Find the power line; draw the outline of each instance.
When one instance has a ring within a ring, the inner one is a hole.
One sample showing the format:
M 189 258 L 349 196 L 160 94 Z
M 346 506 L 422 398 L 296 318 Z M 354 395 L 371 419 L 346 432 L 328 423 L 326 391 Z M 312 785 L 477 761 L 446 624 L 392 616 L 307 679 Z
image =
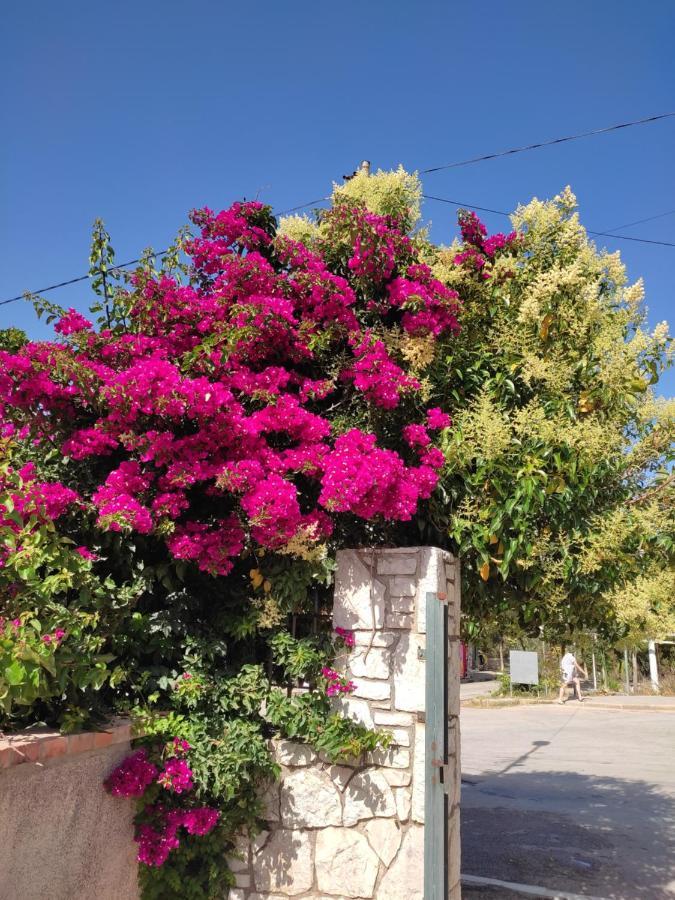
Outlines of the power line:
M 597 236 L 606 236 L 618 239 L 661 246 L 675 247 L 675 243 L 614 234 L 613 232 L 618 230 L 675 213 L 675 209 L 658 215 L 623 225 L 609 231 L 593 231 L 587 228 L 587 233 Z M 510 217 L 510 213 L 474 204 L 431 195 L 422 194 L 424 199 L 448 204 L 459 207 Z M 92 276 L 88 274 L 33 291 L 28 291 L 17 296 L 0 301 L 0 307 L 24 299 L 25 293 L 42 294 L 70 285 L 88 280 Z M 275 214 L 279 217 L 314 205 L 321 202 L 327 202 L 330 198 L 324 197 L 287 209 Z M 111 266 L 111 272 L 141 262 L 141 257 Z M 161 257 L 169 251 L 163 250 L 149 255 L 153 258 Z
M 675 117 L 675 111 L 654 116 L 593 130 L 510 149 L 446 164 L 421 170 L 420 174 L 429 174 L 448 169 L 455 168 L 490 160 L 567 142 L 631 127 L 650 123 L 668 118 Z
M 425 199 L 450 204 L 459 207 L 502 215 L 510 216 L 510 214 L 503 211 L 467 203 L 439 197 L 436 196 L 423 194 L 422 197 Z
M 0 307 L 25 298 L 25 294 L 42 294 L 73 284 L 85 281 L 92 277 L 90 273 L 40 289 L 33 291 L 27 291 L 17 296 L 0 301 Z M 279 217 L 308 207 L 327 200 L 329 198 L 321 198 L 274 214 Z M 141 262 L 141 258 L 137 258 L 126 262 L 113 265 L 110 268 L 111 273 L 118 269 L 122 269 Z M 149 254 L 150 259 L 164 256 L 168 251 L 168 249 Z
M 449 204 L 458 207 L 483 211 L 511 218 L 510 213 L 500 210 L 483 207 L 468 203 L 461 202 L 446 198 L 423 194 L 422 197 L 428 200 Z M 651 244 L 660 246 L 675 247 L 675 243 L 614 234 L 606 231 L 594 231 L 586 228 L 588 234 L 596 236 L 606 236 L 621 240 Z
M 59 283 L 40 290 L 26 293 L 31 293 L 40 294 L 89 279 L 90 275 L 82 276 Z M 24 298 L 24 294 L 21 294 L 14 297 L 1 301 L 0 302 L 0 306 L 8 304 Z
M 324 197 L 317 199 L 301 205 L 275 213 L 275 217 L 281 217 L 293 212 L 298 211 L 322 202 L 327 202 L 331 199 L 327 197 Z
M 606 233 L 611 233 L 640 224 L 648 222 L 671 215 L 675 214 L 675 209 L 663 213 L 638 220 L 608 229 Z
M 675 117 L 675 111 L 589 131 L 569 136 L 561 137 L 517 148 L 513 148 L 498 152 L 421 170 L 420 174 L 428 174 L 447 169 L 459 167 L 579 139 L 631 127 L 650 123 L 668 118 Z M 23 299 L 26 293 L 42 294 L 66 286 L 86 280 L 92 276 L 88 274 L 35 291 L 27 291 L 17 296 L 0 301 L 1 306 Z M 612 234 L 611 232 L 600 232 L 588 231 L 589 234 L 614 237 L 619 239 L 664 246 L 675 246 L 671 243 Z M 448 203 L 458 206 L 464 206 L 483 211 L 508 216 L 506 212 L 427 195 L 423 195 L 426 199 Z M 274 214 L 279 217 L 329 200 L 329 198 L 323 197 Z M 140 262 L 140 258 L 115 265 L 112 269 L 122 269 Z M 162 256 L 169 251 L 164 250 L 150 255 L 152 259 Z M 672 213 L 665 213 L 652 218 L 659 218 Z M 630 225 L 625 225 L 613 230 L 620 230 Z M 650 221 L 651 217 L 642 221 Z

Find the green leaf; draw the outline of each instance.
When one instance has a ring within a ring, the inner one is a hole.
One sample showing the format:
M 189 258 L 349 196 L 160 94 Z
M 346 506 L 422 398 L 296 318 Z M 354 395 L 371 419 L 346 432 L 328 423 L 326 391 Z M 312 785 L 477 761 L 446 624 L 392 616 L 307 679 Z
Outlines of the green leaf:
M 26 671 L 23 665 L 16 660 L 4 669 L 4 675 L 8 683 L 12 686 L 17 686 L 23 683 L 26 678 Z

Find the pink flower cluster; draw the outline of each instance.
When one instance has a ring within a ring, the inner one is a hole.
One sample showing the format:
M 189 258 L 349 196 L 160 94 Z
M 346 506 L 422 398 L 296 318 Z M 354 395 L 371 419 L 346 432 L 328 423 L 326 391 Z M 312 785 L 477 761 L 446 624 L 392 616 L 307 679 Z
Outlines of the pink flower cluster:
M 159 867 L 165 863 L 171 851 L 179 848 L 179 840 L 176 833 L 179 826 L 176 816 L 167 816 L 154 827 L 146 822 L 137 828 L 135 839 L 139 846 L 137 858 L 139 862 L 149 866 Z
M 107 790 L 115 796 L 132 797 L 141 796 L 149 785 L 155 781 L 170 792 L 177 794 L 189 791 L 193 788 L 192 772 L 184 756 L 190 748 L 189 743 L 175 738 L 173 746 L 178 752 L 178 756 L 172 756 L 167 759 L 161 772 L 153 763 L 149 761 L 147 750 L 143 748 L 128 756 L 108 777 L 104 783 Z
M 134 840 L 139 844 L 138 861 L 146 865 L 158 867 L 165 863 L 171 851 L 179 847 L 178 829 L 183 826 L 189 834 L 202 836 L 210 832 L 217 824 L 220 814 L 217 810 L 209 807 L 202 807 L 188 810 L 176 809 L 166 810 L 160 805 L 146 807 L 145 814 L 151 817 L 152 823 L 145 823 L 139 826 Z
M 0 495 L 5 495 L 11 504 L 11 513 L 5 504 L 0 505 L 0 527 L 18 535 L 22 532 L 32 533 L 45 524 L 59 518 L 80 500 L 79 495 L 71 489 L 57 482 L 40 482 L 36 480 L 35 466 L 29 463 L 17 471 L 9 468 L 0 474 Z M 0 567 L 4 566 L 10 553 L 20 553 L 23 549 L 23 545 L 17 542 L 3 542 L 0 552 Z
M 97 555 L 84 546 L 80 546 L 75 548 L 75 552 L 79 554 L 83 559 L 90 561 L 94 561 L 98 559 Z
M 336 439 L 334 450 L 326 460 L 319 502 L 332 512 L 351 512 L 365 519 L 372 519 L 378 516 L 404 521 L 411 519 L 421 499 L 429 499 L 438 479 L 438 469 L 443 465 L 443 455 L 435 456 L 427 452 L 418 467 L 406 467 L 401 457 L 394 451 L 378 448 L 375 436 L 353 429 Z
M 175 737 L 169 746 L 171 750 L 176 757 L 182 757 L 186 755 L 192 747 L 187 740 Z M 187 673 L 184 673 L 184 678 Z
M 427 447 L 431 442 L 431 438 L 427 430 L 423 425 L 417 424 L 411 424 L 404 427 L 403 432 L 404 441 L 411 447 Z
M 53 644 L 58 647 L 65 637 L 66 633 L 64 629 L 58 628 L 52 633 L 44 633 L 41 638 L 42 642 L 48 645 Z
M 331 668 L 327 667 L 322 667 L 322 675 L 326 682 L 326 694 L 330 697 L 342 694 L 347 694 L 351 693 L 355 690 L 356 686 L 353 682 L 347 679 Z
M 98 524 L 109 531 L 121 531 L 128 528 L 143 533 L 148 533 L 152 530 L 153 522 L 150 510 L 138 500 L 138 496 L 143 494 L 150 485 L 150 476 L 142 474 L 140 464 L 136 461 L 126 461 L 110 473 L 104 483 L 92 496 L 92 501 L 99 511 Z
M 104 783 L 106 790 L 114 796 L 129 798 L 142 796 L 155 781 L 175 796 L 186 793 L 193 789 L 192 772 L 184 758 L 191 748 L 187 741 L 176 737 L 168 745 L 168 749 L 173 755 L 166 760 L 162 771 L 149 760 L 147 750 L 143 748 L 128 756 L 108 777 Z M 139 845 L 138 861 L 150 866 L 161 866 L 166 860 L 170 852 L 179 846 L 178 828 L 183 827 L 190 835 L 205 835 L 216 826 L 221 813 L 211 807 L 175 808 L 167 809 L 161 802 L 153 805 L 146 805 L 143 811 L 145 820 L 137 829 L 135 839 Z
M 354 384 L 374 405 L 387 409 L 393 409 L 398 406 L 401 393 L 406 391 L 419 390 L 420 384 L 416 379 L 405 375 L 404 370 L 392 361 L 383 343 L 379 341 L 370 344 L 366 341 L 356 350 L 357 360 L 349 374 L 353 377 Z
M 79 498 L 78 494 L 74 491 L 57 482 L 36 482 L 36 471 L 33 463 L 28 463 L 20 469 L 17 473 L 21 481 L 21 490 L 16 492 L 12 496 L 14 510 L 25 519 L 35 516 L 40 521 L 57 519 L 67 511 Z M 5 477 L 0 477 L 0 490 L 6 489 L 10 487 L 9 483 Z
M 346 647 L 351 648 L 355 647 L 355 637 L 353 632 L 347 629 L 340 627 L 336 627 L 335 632 L 338 636 L 342 640 Z
M 60 318 L 55 327 L 56 332 L 66 336 L 92 328 L 92 323 L 74 309 L 70 308 L 66 314 Z
M 237 519 L 232 516 L 216 522 L 214 527 L 205 523 L 189 522 L 177 526 L 173 535 L 166 540 L 168 548 L 176 559 L 193 560 L 201 570 L 214 575 L 227 575 L 234 565 L 232 561 L 241 551 L 244 544 L 244 533 Z
M 459 309 L 458 296 L 456 292 L 446 287 L 433 276 L 430 268 L 422 263 L 408 266 L 405 277 L 398 277 L 391 281 L 387 288 L 391 305 L 404 310 L 401 323 L 404 330 L 413 335 L 432 334 L 437 337 L 447 334 L 455 334 L 459 329 L 457 317 Z
M 142 748 L 124 759 L 104 781 L 105 788 L 111 795 L 126 798 L 142 796 L 146 790 L 155 780 L 158 774 L 158 768 L 149 761 L 147 750 Z
M 448 425 L 444 412 L 429 410 L 426 425 L 403 418 L 407 406 L 420 410 L 419 383 L 406 372 L 405 363 L 378 338 L 383 319 L 412 333 L 443 339 L 457 331 L 458 297 L 433 277 L 395 221 L 349 205 L 335 207 L 327 216 L 328 236 L 315 252 L 287 238 L 275 237 L 275 223 L 268 208 L 258 203 L 239 203 L 217 214 L 205 208 L 192 216 L 202 233 L 189 243 L 194 278 L 185 286 L 168 276 L 135 275 L 128 333 L 97 332 L 72 309 L 58 324 L 59 335 L 81 334 L 77 341 L 28 343 L 15 354 L 0 350 L 0 429 L 12 428 L 26 439 L 59 443 L 76 482 L 88 485 L 82 497 L 63 485 L 33 484 L 19 502 L 54 519 L 76 503 L 94 510 L 101 530 L 144 533 L 164 542 L 173 558 L 190 561 L 211 575 L 226 576 L 247 544 L 277 550 L 300 533 L 321 542 L 331 533 L 337 513 L 408 521 L 435 489 L 443 459 L 424 432 Z M 335 437 L 328 410 L 341 405 L 345 408 L 379 408 L 396 414 L 379 428 L 386 434 L 386 450 L 377 434 L 354 429 Z M 93 489 L 87 480 L 92 471 L 100 473 Z M 84 559 L 92 558 L 85 547 L 77 550 Z
M 427 411 L 427 427 L 433 430 L 441 430 L 450 426 L 452 423 L 451 417 L 439 408 L 432 408 Z
M 461 210 L 459 214 L 460 229 L 465 246 L 461 253 L 456 255 L 454 261 L 456 265 L 467 265 L 471 268 L 484 280 L 490 279 L 493 275 L 488 269 L 498 250 L 507 249 L 519 242 L 520 238 L 516 231 L 508 234 L 498 233 L 488 238 L 486 228 L 474 212 Z
M 158 775 L 157 782 L 164 788 L 176 794 L 180 794 L 189 791 L 193 788 L 192 771 L 185 759 L 172 757 L 166 760 L 163 771 Z

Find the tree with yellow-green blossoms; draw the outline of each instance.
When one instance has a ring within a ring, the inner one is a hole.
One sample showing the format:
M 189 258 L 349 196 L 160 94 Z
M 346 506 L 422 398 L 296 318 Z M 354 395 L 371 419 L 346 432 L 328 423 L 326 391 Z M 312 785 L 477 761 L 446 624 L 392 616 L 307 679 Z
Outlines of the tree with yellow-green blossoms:
M 499 620 L 536 632 L 541 624 L 554 637 L 583 626 L 601 630 L 613 638 L 671 625 L 667 583 L 672 584 L 673 534 L 672 460 L 675 425 L 673 403 L 655 398 L 654 387 L 668 361 L 670 339 L 666 322 L 647 332 L 641 281 L 629 286 L 620 256 L 595 247 L 579 220 L 575 198 L 569 188 L 549 202 L 535 200 L 514 212 L 512 234 L 489 236 L 473 213 L 459 212 L 462 240 L 445 249 L 432 246 L 425 231 L 418 230 L 421 190 L 418 179 L 401 170 L 369 176 L 361 174 L 334 190 L 333 203 L 363 204 L 376 213 L 396 216 L 403 221 L 438 279 L 457 291 L 461 302 L 460 333 L 440 352 L 424 334 L 389 333 L 386 341 L 411 364 L 430 401 L 451 412 L 454 421 L 443 437 L 446 462 L 442 484 L 433 499 L 430 519 L 419 522 L 419 541 L 438 543 L 462 555 L 464 578 L 464 606 L 469 631 Z M 322 225 L 303 216 L 283 221 L 282 228 L 308 242 L 322 242 Z
M 642 281 L 629 286 L 619 255 L 595 248 L 579 221 L 574 196 L 568 188 L 551 202 L 533 201 L 512 215 L 515 239 L 495 250 L 472 215 L 461 216 L 464 245 L 437 254 L 435 272 L 459 291 L 463 303 L 462 332 L 447 359 L 449 376 L 444 385 L 446 403 L 461 407 L 447 436 L 445 488 L 450 506 L 450 531 L 465 562 L 467 607 L 477 620 L 501 613 L 518 619 L 525 627 L 543 624 L 554 635 L 584 625 L 619 634 L 628 627 L 616 603 L 631 583 L 653 571 L 667 571 L 672 559 L 674 519 L 669 471 L 675 433 L 672 403 L 655 400 L 653 388 L 667 363 L 670 340 L 665 322 L 650 333 L 646 331 Z

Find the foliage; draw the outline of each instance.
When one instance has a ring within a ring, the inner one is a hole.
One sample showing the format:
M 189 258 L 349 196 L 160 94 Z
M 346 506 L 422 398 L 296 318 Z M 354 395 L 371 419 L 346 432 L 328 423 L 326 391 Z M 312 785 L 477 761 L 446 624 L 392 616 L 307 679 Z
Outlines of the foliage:
M 0 348 L 11 352 L 15 352 L 21 348 L 28 340 L 27 335 L 20 329 L 11 327 L 4 329 L 0 329 Z
M 388 746 L 387 738 L 332 712 L 323 672 L 345 640 L 337 637 L 337 645 L 325 635 L 296 640 L 286 633 L 278 633 L 271 643 L 274 665 L 280 667 L 282 680 L 306 685 L 304 690 L 294 696 L 272 684 L 260 665 L 245 664 L 230 678 L 194 659 L 194 667 L 172 681 L 171 714 L 136 710 L 141 745 L 149 749 L 141 765 L 149 761 L 158 769 L 150 783 L 141 785 L 137 823 L 138 857 L 152 868 L 143 867 L 141 875 L 144 897 L 174 897 L 181 878 L 187 881 L 185 897 L 211 898 L 220 896 L 229 877 L 223 848 L 244 830 L 254 835 L 261 815 L 260 786 L 278 776 L 278 768 L 271 755 L 268 738 L 273 733 L 312 744 L 336 761 Z M 192 788 L 178 794 L 163 790 L 160 761 L 176 756 L 176 747 L 184 746 Z M 199 841 L 177 830 L 185 815 L 196 808 L 218 810 L 218 823 L 209 839 Z M 127 760 L 122 766 L 132 770 L 128 783 L 136 789 L 140 781 Z M 113 773 L 108 786 L 120 784 Z M 163 748 L 158 758 L 157 747 Z
M 56 700 L 64 708 L 62 724 L 67 731 L 95 717 L 102 708 L 97 696 L 104 684 L 113 684 L 121 672 L 112 665 L 113 655 L 104 651 L 107 630 L 113 629 L 123 615 L 121 611 L 139 593 L 140 587 L 129 584 L 119 588 L 110 577 L 101 580 L 92 571 L 93 554 L 60 533 L 54 523 L 75 500 L 71 493 L 56 485 L 37 481 L 30 463 L 17 471 L 6 461 L 0 467 L 0 595 L 4 598 L 0 621 L 0 705 L 7 719 L 35 721 Z M 9 453 L 9 442 L 5 440 L 4 452 Z
M 618 639 L 631 626 L 619 609 L 635 578 L 672 569 L 674 520 L 670 474 L 675 433 L 671 401 L 657 401 L 653 392 L 672 349 L 666 322 L 646 333 L 642 282 L 628 287 L 619 255 L 596 249 L 579 222 L 573 194 L 568 188 L 551 202 L 535 200 L 514 213 L 512 234 L 488 236 L 475 214 L 460 212 L 461 241 L 448 248 L 435 248 L 420 233 L 414 242 L 436 276 L 461 296 L 461 331 L 444 352 L 428 351 L 421 339 L 403 349 L 431 401 L 453 412 L 453 427 L 442 434 L 447 464 L 420 529 L 421 541 L 446 546 L 462 555 L 464 627 L 471 635 L 496 628 L 503 633 L 538 633 L 540 625 L 549 636 L 562 638 L 572 630 L 590 626 Z M 396 209 L 409 208 L 414 223 L 421 189 L 415 177 L 378 176 L 358 175 L 334 192 L 363 201 L 372 212 L 382 213 L 382 195 L 394 191 Z
M 326 605 L 335 549 L 343 546 L 436 544 L 461 554 L 468 630 L 488 626 L 558 636 L 587 625 L 617 638 L 669 626 L 666 571 L 672 560 L 672 408 L 652 396 L 670 345 L 666 325 L 645 333 L 641 285 L 627 287 L 619 256 L 596 250 L 579 223 L 571 192 L 518 209 L 512 233 L 489 236 L 474 214 L 460 213 L 461 243 L 438 249 L 417 226 L 421 191 L 416 176 L 401 171 L 357 176 L 334 190 L 333 205 L 313 220 L 296 216 L 278 226 L 268 207 L 240 202 L 219 214 L 200 209 L 161 262 L 148 250 L 134 274 L 121 277 L 103 224 L 97 221 L 91 260 L 97 325 L 76 311 L 33 297 L 38 313 L 55 323 L 56 340 L 33 343 L 5 330 L 0 341 L 0 428 L 4 449 L 1 589 L 3 594 L 0 683 L 7 724 L 36 718 L 70 728 L 107 711 L 134 712 L 144 725 L 149 758 L 175 737 L 189 742 L 193 790 L 171 801 L 178 810 L 195 802 L 218 810 L 219 822 L 207 836 L 183 835 L 163 866 L 146 866 L 142 877 L 145 896 L 211 897 L 226 865 L 218 847 L 259 820 L 255 784 L 275 774 L 267 743 L 275 733 L 312 743 L 335 760 L 381 747 L 384 739 L 339 715 L 339 696 L 352 690 L 334 659 L 350 638 L 307 633 L 306 618 Z M 143 798 L 138 831 L 158 820 L 153 796 Z
M 55 324 L 55 341 L 10 341 L 0 353 L 0 428 L 12 447 L 7 467 L 9 505 L 22 505 L 21 522 L 10 508 L 3 524 L 4 568 L 1 573 L 19 629 L 4 628 L 5 671 L 17 682 L 17 662 L 46 632 L 63 636 L 40 649 L 38 694 L 12 683 L 12 705 L 3 721 L 17 725 L 30 716 L 71 728 L 109 710 L 133 713 L 145 722 L 149 754 L 156 760 L 161 737 L 188 741 L 195 800 L 219 810 L 219 824 L 199 847 L 189 836 L 170 851 L 170 866 L 148 866 L 143 875 L 145 895 L 168 896 L 186 873 L 194 896 L 209 896 L 221 868 L 211 842 L 257 824 L 256 785 L 274 771 L 266 742 L 276 733 L 313 743 L 335 761 L 385 745 L 385 738 L 341 717 L 333 699 L 355 687 L 333 668 L 336 643 L 323 635 L 291 637 L 288 625 L 325 604 L 334 547 L 390 540 L 414 543 L 444 460 L 437 438 L 450 419 L 430 405 L 405 348 L 421 340 L 433 356 L 457 333 L 457 294 L 434 279 L 420 258 L 421 245 L 392 214 L 392 191 L 382 192 L 390 213 L 378 216 L 347 196 L 325 215 L 312 250 L 278 232 L 269 209 L 257 203 L 238 204 L 218 214 L 205 209 L 192 214 L 197 236 L 183 234 L 159 266 L 148 251 L 135 273 L 121 282 L 105 227 L 97 221 L 91 258 L 97 325 L 79 312 L 33 297 L 38 312 Z M 138 820 L 142 862 L 149 863 L 161 830 L 153 781 Z M 23 719 L 15 710 L 28 703 Z
M 401 165 L 394 171 L 379 170 L 372 176 L 361 170 L 343 184 L 334 186 L 332 197 L 332 205 L 338 205 L 346 201 L 366 204 L 366 208 L 377 215 L 394 217 L 401 225 L 402 229 L 408 232 L 412 231 L 419 221 L 421 214 L 422 187 L 416 173 L 408 173 Z
M 461 218 L 464 244 L 438 254 L 435 268 L 463 297 L 462 331 L 446 360 L 448 375 L 437 376 L 446 402 L 455 408 L 454 428 L 447 432 L 444 447 L 448 464 L 443 482 L 450 510 L 449 528 L 463 561 L 465 588 L 463 602 L 475 625 L 496 616 L 535 632 L 540 624 L 553 636 L 581 626 L 617 630 L 610 592 L 635 572 L 635 541 L 614 542 L 606 530 L 611 518 L 635 518 L 632 501 L 667 473 L 672 446 L 663 436 L 672 430 L 653 401 L 651 389 L 667 360 L 670 339 L 664 322 L 651 334 L 645 333 L 641 283 L 628 288 L 619 255 L 596 250 L 577 219 L 574 196 L 567 190 L 551 202 L 535 201 L 515 213 L 512 239 L 493 241 L 470 213 Z M 673 524 L 671 506 L 670 525 L 664 520 L 652 543 L 659 543 Z M 600 566 L 590 561 L 589 545 L 602 548 Z M 637 540 L 646 553 L 647 531 L 642 522 Z M 664 545 L 658 552 L 662 564 L 668 564 Z
M 675 636 L 675 573 L 672 566 L 662 566 L 657 561 L 630 580 L 624 580 L 609 595 L 608 600 L 619 624 L 622 628 L 620 646 L 634 647 L 647 640 L 664 640 Z

